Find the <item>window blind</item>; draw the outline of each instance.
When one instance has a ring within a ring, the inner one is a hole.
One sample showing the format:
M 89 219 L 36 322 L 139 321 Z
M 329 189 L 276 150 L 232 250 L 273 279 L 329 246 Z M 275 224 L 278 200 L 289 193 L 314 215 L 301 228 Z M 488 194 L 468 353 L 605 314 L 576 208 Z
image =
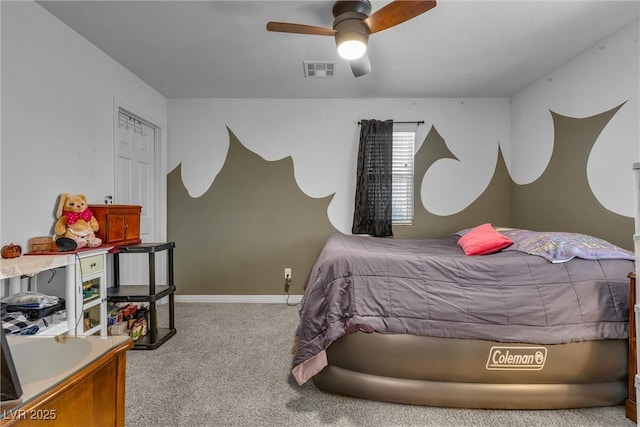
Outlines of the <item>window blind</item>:
M 414 154 L 415 132 L 393 132 L 392 193 L 392 218 L 393 224 L 402 225 L 412 225 L 414 222 Z

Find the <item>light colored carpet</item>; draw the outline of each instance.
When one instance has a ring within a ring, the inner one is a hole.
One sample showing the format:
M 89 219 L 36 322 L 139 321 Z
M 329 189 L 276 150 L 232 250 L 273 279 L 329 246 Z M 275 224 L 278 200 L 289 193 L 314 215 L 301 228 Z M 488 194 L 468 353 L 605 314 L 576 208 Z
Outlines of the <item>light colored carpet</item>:
M 126 423 L 128 427 L 200 426 L 458 426 L 635 426 L 625 415 L 623 406 L 571 410 L 525 411 L 467 410 L 382 403 L 333 395 L 319 391 L 311 382 L 299 387 L 290 375 L 291 349 L 298 318 L 298 307 L 274 304 L 209 304 L 177 303 L 176 308 L 176 322 L 177 334 L 156 350 L 134 350 L 128 352 L 126 396 Z M 166 326 L 167 306 L 162 304 L 159 308 L 159 323 Z

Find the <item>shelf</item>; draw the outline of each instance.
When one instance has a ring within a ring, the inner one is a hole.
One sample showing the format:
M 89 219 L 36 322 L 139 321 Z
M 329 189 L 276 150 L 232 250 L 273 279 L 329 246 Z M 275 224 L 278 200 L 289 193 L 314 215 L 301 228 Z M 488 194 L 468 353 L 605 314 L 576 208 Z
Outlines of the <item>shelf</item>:
M 98 325 L 94 326 L 88 330 L 83 332 L 82 335 L 87 336 L 89 336 L 97 334 L 99 335 L 101 331 L 102 328 L 101 325 Z
M 137 245 L 129 246 L 122 246 L 118 248 L 121 253 L 154 253 L 163 251 L 175 248 L 175 242 L 165 242 L 163 243 L 142 243 Z
M 113 287 L 108 288 L 107 293 L 108 302 L 147 302 L 149 306 L 147 335 L 135 341 L 133 348 L 151 350 L 160 346 L 176 333 L 174 318 L 174 294 L 176 290 L 174 281 L 173 258 L 174 242 L 163 242 L 159 243 L 145 243 L 128 246 L 120 246 L 118 252 L 113 252 L 113 268 L 114 274 Z M 148 265 L 149 279 L 147 285 L 120 285 L 119 274 L 119 256 L 126 254 L 148 254 Z M 162 251 L 167 251 L 167 285 L 156 285 L 156 273 L 155 254 Z M 157 320 L 156 301 L 168 296 L 169 318 L 169 328 L 159 328 Z
M 96 297 L 86 300 L 83 301 L 83 310 L 85 310 L 92 307 L 100 304 L 101 302 L 101 298 L 100 300 L 99 295 L 96 296 Z
M 133 349 L 152 350 L 157 348 L 174 335 L 176 334 L 176 329 L 164 328 L 158 328 L 156 341 L 153 343 L 151 343 L 150 338 L 150 331 L 144 336 L 134 342 Z
M 92 326 L 90 329 L 83 332 L 82 331 L 82 336 L 97 335 L 95 334 L 100 335 L 100 331 L 102 328 L 102 326 L 100 325 L 95 325 L 97 326 Z
M 112 287 L 107 289 L 107 294 L 109 302 L 154 302 L 175 292 L 175 286 L 166 286 L 160 285 L 156 286 L 156 293 L 150 296 L 148 286 L 140 285 L 124 285 L 117 287 Z
M 83 304 L 88 304 L 88 303 L 97 299 L 99 299 L 100 295 L 99 293 L 96 293 L 91 296 L 83 299 Z

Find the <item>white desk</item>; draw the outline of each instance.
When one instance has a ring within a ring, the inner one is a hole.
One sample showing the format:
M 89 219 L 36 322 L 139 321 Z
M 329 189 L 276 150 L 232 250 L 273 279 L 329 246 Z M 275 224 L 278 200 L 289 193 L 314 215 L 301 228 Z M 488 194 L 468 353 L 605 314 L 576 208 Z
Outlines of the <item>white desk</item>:
M 25 276 L 33 276 L 41 272 L 63 267 L 65 271 L 65 302 L 67 319 L 65 323 L 56 326 L 47 331 L 47 335 L 56 335 L 67 332 L 76 333 L 76 323 L 82 309 L 82 281 L 77 276 L 76 263 L 78 259 L 75 252 L 50 255 L 24 255 L 16 258 L 6 259 L 0 259 L 0 280 L 9 282 L 9 295 L 23 291 L 21 278 Z M 102 254 L 106 254 L 111 247 L 103 247 L 81 251 L 81 257 Z
M 9 259 L 0 259 L 0 280 L 7 279 L 11 282 L 11 288 L 10 293 L 15 293 L 20 291 L 20 276 L 32 276 L 43 271 L 70 265 L 74 265 L 75 261 L 73 255 L 62 254 L 60 255 L 27 255 Z

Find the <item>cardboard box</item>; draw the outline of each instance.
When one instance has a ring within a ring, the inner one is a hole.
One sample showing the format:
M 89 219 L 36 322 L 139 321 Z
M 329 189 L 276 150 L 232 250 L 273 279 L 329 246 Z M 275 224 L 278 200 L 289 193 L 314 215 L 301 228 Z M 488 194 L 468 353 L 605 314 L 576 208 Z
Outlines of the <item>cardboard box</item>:
M 127 327 L 127 323 L 126 321 L 122 321 L 122 322 L 115 323 L 112 325 L 108 326 L 108 335 L 129 335 L 129 332 Z

